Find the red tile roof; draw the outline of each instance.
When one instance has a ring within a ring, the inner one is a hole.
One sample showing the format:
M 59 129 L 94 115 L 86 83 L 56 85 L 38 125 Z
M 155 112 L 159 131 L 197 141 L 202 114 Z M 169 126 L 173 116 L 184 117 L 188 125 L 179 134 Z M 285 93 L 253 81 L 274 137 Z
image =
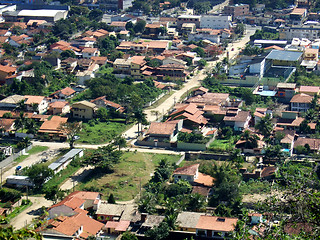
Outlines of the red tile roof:
M 212 182 L 214 182 L 214 178 L 208 175 L 204 174 L 200 172 L 199 171 L 198 176 L 194 181 L 195 183 L 209 187 L 212 187 L 214 183 Z
M 202 229 L 207 230 L 218 231 L 229 232 L 234 231 L 238 220 L 238 218 L 217 217 L 215 216 L 208 216 L 202 215 L 204 216 L 200 216 L 199 220 L 196 226 L 197 229 Z
M 148 130 L 147 135 L 171 135 L 175 131 L 177 123 L 175 122 L 152 122 Z
M 198 167 L 199 169 L 200 164 L 194 164 L 192 165 L 183 167 L 175 169 L 176 170 L 172 173 L 175 175 L 175 174 L 184 175 L 188 175 L 195 176 L 198 171 Z
M 294 95 L 290 101 L 290 103 L 311 103 L 311 102 L 313 98 L 314 97 L 303 93 L 300 94 L 298 94 Z

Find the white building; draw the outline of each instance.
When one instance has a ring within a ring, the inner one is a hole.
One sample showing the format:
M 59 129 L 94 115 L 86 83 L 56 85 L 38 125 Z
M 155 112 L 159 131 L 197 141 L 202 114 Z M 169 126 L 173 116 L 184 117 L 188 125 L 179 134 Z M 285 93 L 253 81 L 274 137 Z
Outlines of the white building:
M 18 13 L 18 17 L 22 17 L 26 20 L 24 21 L 31 20 L 45 20 L 48 22 L 55 22 L 61 19 L 66 19 L 66 18 L 68 14 L 68 10 L 64 10 L 46 9 L 39 9 L 35 10 L 22 10 Z
M 200 24 L 200 28 L 221 29 L 230 29 L 232 26 L 232 17 L 227 15 L 204 15 L 202 16 L 201 17 Z
M 297 25 L 299 26 L 284 27 L 280 27 L 279 30 L 279 39 L 291 40 L 294 38 L 300 38 L 300 39 L 304 38 L 308 39 L 312 41 L 320 38 L 320 26 L 314 25 Z

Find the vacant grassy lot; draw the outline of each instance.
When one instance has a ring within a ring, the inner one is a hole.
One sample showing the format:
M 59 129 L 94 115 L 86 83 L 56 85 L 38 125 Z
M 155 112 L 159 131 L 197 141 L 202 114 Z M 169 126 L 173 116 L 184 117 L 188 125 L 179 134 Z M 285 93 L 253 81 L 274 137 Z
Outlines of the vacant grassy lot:
M 78 143 L 95 144 L 100 144 L 108 142 L 113 139 L 113 137 L 120 134 L 124 131 L 129 127 L 132 125 L 126 125 L 122 123 L 112 122 L 99 122 L 95 124 L 83 123 L 83 127 L 82 131 L 78 134 L 80 138 L 77 142 Z
M 234 148 L 234 144 L 233 143 L 232 145 L 230 140 L 219 139 L 214 140 L 210 145 L 209 148 L 210 151 L 214 151 L 221 152 L 229 151 L 229 149 L 233 149 Z
M 116 199 L 119 200 L 125 201 L 133 199 L 140 191 L 140 181 L 142 186 L 147 183 L 155 169 L 161 159 L 166 158 L 171 162 L 174 163 L 179 160 L 180 156 L 176 155 L 156 154 L 145 153 L 135 152 L 126 152 L 123 157 L 122 161 L 114 167 L 114 172 L 110 173 L 104 173 L 95 171 L 95 170 L 84 179 L 82 183 L 80 183 L 76 186 L 76 190 L 84 190 L 98 191 L 104 194 L 103 198 L 107 199 L 110 193 L 113 193 Z

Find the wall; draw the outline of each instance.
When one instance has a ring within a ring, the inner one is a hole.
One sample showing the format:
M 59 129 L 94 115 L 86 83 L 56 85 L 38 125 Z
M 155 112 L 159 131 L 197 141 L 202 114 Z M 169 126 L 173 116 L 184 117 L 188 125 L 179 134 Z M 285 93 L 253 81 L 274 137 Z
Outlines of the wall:
M 194 143 L 190 143 L 178 142 L 177 145 L 177 149 L 181 150 L 196 151 L 205 151 L 206 149 L 206 145 L 204 144 Z
M 149 141 L 137 140 L 136 143 L 137 145 L 146 146 L 158 147 L 166 148 L 170 148 L 171 146 L 171 144 L 170 143 L 162 142 L 157 142 L 157 146 L 155 144 L 155 142 L 151 141 L 153 142 Z
M 26 154 L 26 152 L 30 150 L 33 146 L 31 145 L 26 148 L 21 150 L 21 151 L 17 153 L 12 155 L 0 162 L 0 168 L 6 167 L 10 164 L 16 159 L 20 156 Z

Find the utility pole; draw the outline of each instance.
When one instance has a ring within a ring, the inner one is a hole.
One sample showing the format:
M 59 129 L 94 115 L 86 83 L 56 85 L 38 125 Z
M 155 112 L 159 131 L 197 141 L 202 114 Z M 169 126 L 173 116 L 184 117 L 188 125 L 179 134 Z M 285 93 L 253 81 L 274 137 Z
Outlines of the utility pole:
M 2 187 L 2 166 L 1 168 L 1 189 Z

